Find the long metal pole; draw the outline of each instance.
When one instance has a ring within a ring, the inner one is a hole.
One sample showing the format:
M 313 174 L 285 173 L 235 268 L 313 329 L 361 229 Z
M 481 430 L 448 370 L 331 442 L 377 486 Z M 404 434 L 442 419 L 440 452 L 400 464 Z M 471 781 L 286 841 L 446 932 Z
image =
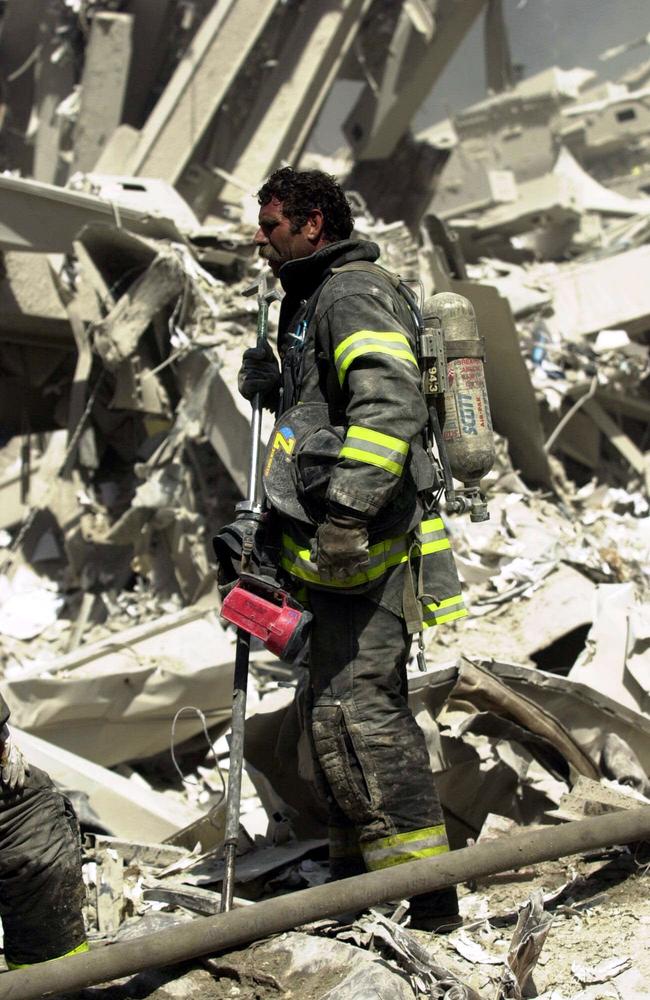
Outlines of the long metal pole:
M 228 789 L 225 824 L 224 853 L 225 866 L 220 905 L 221 913 L 232 910 L 236 871 L 236 859 L 239 835 L 239 822 L 244 751 L 245 723 L 250 646 L 250 635 L 238 628 L 237 636 L 233 694 Z M 249 521 L 249 541 L 252 550 L 254 525 L 261 512 L 259 493 L 262 402 L 259 392 L 252 400 L 251 443 L 247 498 L 237 506 L 237 518 Z M 263 271 L 260 276 L 257 293 L 258 308 L 257 327 L 257 347 L 264 345 L 267 336 L 268 302 L 266 275 Z M 242 570 L 246 571 L 250 552 L 245 538 L 242 554 Z
M 274 898 L 212 917 L 201 918 L 140 939 L 102 948 L 83 954 L 0 975 L 0 1000 L 36 1000 L 136 973 L 148 968 L 169 965 L 208 954 L 219 952 L 290 929 L 308 922 L 431 891 L 455 884 L 593 849 L 650 839 L 650 805 L 611 814 L 545 828 L 479 844 L 440 856 L 411 862 Z
M 250 635 L 238 628 L 234 677 L 227 805 L 226 810 L 224 844 L 224 860 L 225 866 L 220 905 L 221 912 L 231 911 L 234 895 L 236 857 L 239 838 L 239 823 L 244 747 L 245 723 L 250 642 Z

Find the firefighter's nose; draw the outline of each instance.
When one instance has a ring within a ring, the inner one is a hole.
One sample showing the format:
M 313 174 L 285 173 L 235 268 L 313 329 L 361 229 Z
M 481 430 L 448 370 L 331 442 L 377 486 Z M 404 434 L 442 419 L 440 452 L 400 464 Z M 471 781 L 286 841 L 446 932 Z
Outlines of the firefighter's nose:
M 256 233 L 254 237 L 254 244 L 259 247 L 266 245 L 269 242 L 262 228 L 260 227 Z

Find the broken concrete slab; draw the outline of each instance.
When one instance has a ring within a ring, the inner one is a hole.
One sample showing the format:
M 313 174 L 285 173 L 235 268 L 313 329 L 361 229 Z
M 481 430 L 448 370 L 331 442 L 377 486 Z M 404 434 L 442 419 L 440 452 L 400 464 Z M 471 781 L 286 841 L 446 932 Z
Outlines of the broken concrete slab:
M 276 8 L 278 2 L 263 2 L 259 0 L 227 0 L 226 4 L 215 5 L 203 22 L 193 42 L 191 50 L 179 64 L 165 91 L 148 119 L 129 164 L 129 171 L 134 174 L 161 178 L 172 184 L 176 182 L 202 139 L 215 113 Z
M 106 142 L 121 121 L 131 59 L 134 19 L 132 14 L 98 10 L 92 20 L 86 48 L 81 85 L 80 107 L 75 130 L 73 170 L 88 171 L 94 167 Z
M 193 819 L 198 819 L 200 811 L 147 787 L 141 782 L 135 783 L 88 760 L 14 726 L 17 741 L 29 761 L 49 774 L 60 787 L 85 793 L 94 812 L 101 821 L 118 836 L 130 839 L 139 838 L 157 842 L 174 833 Z
M 154 217 L 132 208 L 121 206 L 102 197 L 35 181 L 4 175 L 0 175 L 0 245 L 3 249 L 55 253 L 69 252 L 76 237 L 83 227 L 93 222 L 114 223 L 132 232 L 163 238 L 182 239 L 173 221 L 161 217 Z
M 195 606 L 90 645 L 53 660 L 46 661 L 5 682 L 4 694 L 12 712 L 14 724 L 92 761 L 108 765 L 144 757 L 168 748 L 174 714 L 185 705 L 200 704 L 213 726 L 230 718 L 234 655 L 233 640 L 219 623 L 216 610 Z M 179 742 L 202 730 L 202 721 L 194 715 L 186 714 L 178 719 L 175 738 Z
M 156 315 L 173 300 L 177 298 L 185 284 L 185 274 L 177 256 L 171 252 L 160 252 L 146 271 L 130 285 L 128 292 L 119 299 L 111 311 L 92 331 L 94 345 L 108 368 L 113 369 L 135 352 L 140 338 Z
M 587 684 L 629 708 L 646 712 L 648 707 L 647 670 L 642 669 L 647 653 L 647 638 L 643 638 L 648 629 L 641 625 L 645 608 L 637 603 L 634 585 L 630 583 L 600 584 L 594 593 L 593 624 L 586 638 L 585 649 L 568 674 L 572 680 Z M 636 621 L 636 627 L 639 638 L 639 647 L 635 649 L 632 620 Z M 633 673 L 628 669 L 628 658 L 633 659 Z
M 549 323 L 561 336 L 569 341 L 596 334 L 603 329 L 624 329 L 633 337 L 643 334 L 650 326 L 650 291 L 644 282 L 639 282 L 638 275 L 646 272 L 650 262 L 650 246 L 645 245 L 627 251 L 592 260 L 571 262 L 549 273 L 544 281 L 553 297 L 554 316 L 549 318 Z

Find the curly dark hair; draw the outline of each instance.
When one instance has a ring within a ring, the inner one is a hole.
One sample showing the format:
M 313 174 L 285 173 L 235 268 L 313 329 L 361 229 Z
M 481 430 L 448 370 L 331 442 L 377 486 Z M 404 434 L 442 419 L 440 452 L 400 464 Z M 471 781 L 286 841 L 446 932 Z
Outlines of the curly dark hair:
M 324 235 L 327 240 L 336 241 L 349 238 L 354 226 L 351 208 L 341 187 L 332 176 L 318 170 L 296 171 L 288 166 L 275 171 L 260 189 L 257 194 L 259 205 L 265 205 L 274 198 L 282 202 L 282 211 L 291 221 L 292 232 L 298 232 L 307 220 L 309 212 L 316 208 L 322 210 L 324 221 Z

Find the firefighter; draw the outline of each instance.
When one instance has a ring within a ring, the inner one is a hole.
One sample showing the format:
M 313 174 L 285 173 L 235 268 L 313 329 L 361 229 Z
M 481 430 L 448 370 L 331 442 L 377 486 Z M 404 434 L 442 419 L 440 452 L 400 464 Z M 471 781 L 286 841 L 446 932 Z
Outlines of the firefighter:
M 288 167 L 277 170 L 259 190 L 259 228 L 254 239 L 260 253 L 284 288 L 278 335 L 279 364 L 269 344 L 244 352 L 238 389 L 247 400 L 260 393 L 264 404 L 279 415 L 265 468 L 266 494 L 281 524 L 281 564 L 297 595 L 300 587 L 313 616 L 309 652 L 311 738 L 320 787 L 328 802 L 331 876 L 343 877 L 449 851 L 443 815 L 430 768 L 424 737 L 408 707 L 406 671 L 412 632 L 466 615 L 445 528 L 436 510 L 424 514 L 423 499 L 431 485 L 431 465 L 419 442 L 427 417 L 416 356 L 414 316 L 393 275 L 374 265 L 380 251 L 374 243 L 351 238 L 353 221 L 348 200 L 334 179 L 319 171 L 298 172 Z M 411 925 L 422 930 L 458 925 L 457 891 L 450 889 L 415 897 L 411 902 Z M 274 455 L 286 473 L 289 451 L 296 491 L 274 491 Z
M 82 913 L 85 891 L 82 878 L 79 833 L 76 817 L 68 799 L 57 790 L 46 773 L 26 762 L 7 725 L 9 709 L 0 695 L 0 916 L 2 920 L 5 960 L 11 970 L 89 950 Z

